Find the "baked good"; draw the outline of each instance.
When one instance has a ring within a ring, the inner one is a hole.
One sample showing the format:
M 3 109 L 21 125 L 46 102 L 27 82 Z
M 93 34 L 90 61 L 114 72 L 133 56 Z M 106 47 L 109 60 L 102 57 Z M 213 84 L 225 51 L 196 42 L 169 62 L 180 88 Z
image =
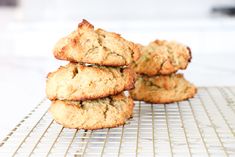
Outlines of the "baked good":
M 137 76 L 137 80 L 135 84 L 135 88 L 129 92 L 131 96 L 134 100 L 147 101 L 145 102 L 158 103 L 170 103 L 184 100 L 190 98 L 191 98 L 196 94 L 197 90 L 195 86 L 186 80 L 185 79 L 182 74 L 173 74 L 169 75 L 163 75 L 150 77 L 148 76 L 139 75 Z
M 74 63 L 70 63 L 65 66 L 62 66 L 56 71 L 48 74 L 47 84 L 46 85 L 46 89 L 47 97 L 51 100 L 81 100 L 96 99 L 108 96 L 117 94 L 123 91 L 123 90 L 127 90 L 133 88 L 136 77 L 135 72 L 131 69 L 127 67 L 126 68 L 114 67 L 109 67 L 90 65 L 83 65 Z
M 57 100 L 52 102 L 50 109 L 51 114 L 55 121 L 61 124 L 65 127 L 70 128 L 75 128 L 79 129 L 92 130 L 104 128 L 109 128 L 116 127 L 125 123 L 132 115 L 134 105 L 133 101 L 130 97 L 126 97 L 123 92 L 121 94 L 95 100 L 79 101 L 65 101 Z
M 178 43 L 171 41 L 160 40 L 156 40 L 152 42 L 147 46 L 143 46 L 139 45 L 141 53 L 141 55 L 138 60 L 132 63 L 132 67 L 137 73 L 141 74 L 145 74 L 149 76 L 159 75 L 160 74 L 165 75 L 173 73 L 180 69 L 186 69 L 186 68 L 192 57 L 190 48 Z
M 76 30 L 67 36 L 63 38 L 58 41 L 54 48 L 54 55 L 57 59 L 64 60 L 69 60 L 67 61 L 86 63 L 102 65 L 111 66 L 122 66 L 129 65 L 133 59 L 135 60 L 138 58 L 139 54 L 138 46 L 131 42 L 124 39 L 118 34 L 106 31 L 102 29 L 94 29 L 94 26 L 84 19 L 78 26 L 77 30 Z

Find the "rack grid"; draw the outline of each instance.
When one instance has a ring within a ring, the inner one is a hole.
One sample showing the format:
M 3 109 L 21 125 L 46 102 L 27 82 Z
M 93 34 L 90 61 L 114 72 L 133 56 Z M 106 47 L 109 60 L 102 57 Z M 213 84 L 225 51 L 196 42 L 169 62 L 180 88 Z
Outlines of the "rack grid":
M 20 122 L 3 140 L 0 144 L 0 156 L 84 156 L 152 156 L 163 156 L 161 157 L 176 156 L 228 156 L 235 157 L 235 87 L 200 87 L 195 98 L 177 103 L 166 104 L 151 104 L 136 100 L 133 117 L 124 125 L 116 128 L 96 130 L 95 131 L 71 129 L 64 128 L 53 120 L 48 112 L 50 102 L 45 99 L 41 102 L 26 116 Z

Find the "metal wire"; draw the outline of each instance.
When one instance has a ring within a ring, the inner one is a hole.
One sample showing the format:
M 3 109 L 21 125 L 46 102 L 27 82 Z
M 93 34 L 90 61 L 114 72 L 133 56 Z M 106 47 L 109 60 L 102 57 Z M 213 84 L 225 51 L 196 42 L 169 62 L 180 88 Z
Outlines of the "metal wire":
M 64 128 L 53 120 L 47 111 L 50 103 L 49 101 L 44 100 L 21 121 L 6 137 L 0 144 L 0 156 L 92 156 L 176 156 L 235 156 L 235 87 L 210 87 L 208 88 L 199 88 L 198 93 L 195 98 L 177 103 L 167 104 L 150 104 L 143 102 L 135 102 L 135 106 L 133 116 L 125 125 L 115 128 L 90 131 L 71 129 Z
M 139 102 L 138 111 L 138 121 L 137 130 L 137 134 L 136 141 L 137 139 L 136 144 L 136 156 L 138 156 L 138 147 L 139 141 L 140 137 L 139 139 L 140 135 L 140 116 L 141 106 L 141 102 Z
M 190 103 L 190 107 L 193 117 L 195 123 L 197 127 L 197 131 L 199 132 L 201 140 L 203 141 L 203 146 L 205 147 L 200 147 L 200 149 L 206 148 L 205 149 L 208 157 L 209 156 L 210 157 L 211 155 L 209 153 L 208 148 L 210 147 L 208 147 L 202 134 L 202 131 L 199 127 L 199 122 L 196 117 L 196 115 L 192 107 L 192 105 L 195 105 L 191 103 L 191 101 L 189 101 Z
M 69 150 L 75 138 L 78 131 L 79 130 L 76 130 L 73 137 L 72 138 L 72 139 L 69 144 L 65 152 L 64 156 L 67 156 Z
M 124 125 L 122 126 L 121 137 L 118 151 L 118 157 L 121 155 L 121 149 L 123 137 L 124 131 Z
M 164 105 L 165 116 L 166 122 L 167 126 L 166 124 L 167 128 L 167 131 L 169 143 L 170 149 L 170 156 L 173 156 L 173 152 L 172 143 L 171 136 L 169 128 L 169 123 L 168 116 L 167 107 L 166 106 L 168 105 Z
M 201 105 L 202 103 L 203 108 L 206 113 L 207 116 L 210 121 L 211 125 L 213 129 L 220 144 L 226 156 L 228 156 L 227 151 L 225 149 L 223 142 L 222 143 L 220 136 L 219 138 L 219 134 L 216 128 L 216 126 L 212 120 L 211 116 L 207 110 L 204 103 L 203 99 L 200 99 Z
M 46 155 L 48 157 L 49 156 L 52 149 L 59 137 L 63 130 L 63 128 L 62 126 L 58 134 L 57 135 L 57 136 L 52 144 L 49 148 L 49 150 Z
M 183 131 L 185 140 L 187 145 L 187 149 L 190 155 L 190 157 L 192 156 L 191 147 L 190 149 L 188 138 L 185 127 L 183 127 Z M 182 112 L 179 106 L 179 104 L 177 104 L 177 107 L 180 114 L 181 125 L 183 126 L 185 122 L 184 121 L 182 114 Z
M 155 126 L 154 119 L 153 104 L 151 104 L 152 116 L 152 134 L 153 148 L 153 156 L 156 156 L 155 149 L 155 134 L 154 136 L 155 131 L 155 127 L 153 126 Z

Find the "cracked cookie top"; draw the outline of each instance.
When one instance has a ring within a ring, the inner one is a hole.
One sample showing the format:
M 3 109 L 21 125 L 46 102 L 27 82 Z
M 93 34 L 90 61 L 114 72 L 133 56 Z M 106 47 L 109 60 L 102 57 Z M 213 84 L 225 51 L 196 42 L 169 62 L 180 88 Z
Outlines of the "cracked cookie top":
M 100 65 L 111 66 L 125 66 L 129 65 L 132 61 L 137 59 L 139 56 L 139 51 L 138 46 L 131 42 L 124 39 L 118 34 L 112 32 L 108 32 L 102 29 L 94 29 L 94 26 L 84 19 L 78 26 L 77 30 L 76 30 L 67 36 L 59 40 L 55 46 L 53 51 L 55 58 L 62 60 L 66 60 L 74 62 L 94 64 Z
M 191 60 L 192 57 L 190 48 L 181 44 L 171 41 L 159 40 L 155 40 L 148 45 L 146 46 L 139 45 L 141 53 L 141 55 L 138 60 L 133 62 L 131 66 L 137 73 L 141 74 L 145 74 L 149 76 L 159 75 L 157 74 L 167 75 L 175 72 L 180 69 L 186 69 L 188 64 Z
M 90 65 L 88 66 L 74 63 L 70 63 L 65 66 L 62 66 L 56 71 L 48 74 L 48 77 L 46 87 L 46 91 L 47 95 L 50 100 L 86 100 L 102 98 L 110 95 L 114 95 L 126 90 L 133 88 L 136 76 L 134 71 L 128 67 L 124 68 L 120 67 L 110 67 Z
M 172 74 L 168 75 L 164 75 L 152 76 L 152 77 L 144 75 L 139 75 L 137 76 L 137 80 L 135 84 L 135 88 L 129 92 L 131 96 L 134 100 L 142 100 L 147 102 L 156 103 L 169 103 L 181 101 L 190 98 L 194 97 L 197 91 L 197 88 L 191 83 L 184 78 L 183 74 Z
M 55 121 L 61 124 L 65 127 L 71 128 L 86 129 L 92 130 L 96 129 L 116 127 L 116 126 L 123 125 L 132 115 L 134 105 L 133 100 L 129 97 L 125 96 L 123 92 L 117 95 L 94 100 L 80 101 L 63 101 L 57 100 L 52 102 L 50 109 L 50 111 Z

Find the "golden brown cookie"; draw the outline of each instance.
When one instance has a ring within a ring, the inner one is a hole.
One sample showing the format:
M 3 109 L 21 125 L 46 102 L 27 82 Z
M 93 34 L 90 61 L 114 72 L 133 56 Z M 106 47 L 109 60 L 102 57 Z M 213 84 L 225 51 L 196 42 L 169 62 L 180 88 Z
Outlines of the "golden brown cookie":
M 113 67 L 109 67 L 90 65 L 88 66 L 74 63 L 70 63 L 65 66 L 62 66 L 56 71 L 48 74 L 47 84 L 46 85 L 46 89 L 47 97 L 51 100 L 82 100 L 95 99 L 117 94 L 123 91 L 123 90 L 127 90 L 133 88 L 136 77 L 135 73 L 132 69 L 128 68 Z
M 84 19 L 78 26 L 77 30 L 76 30 L 69 35 L 59 40 L 54 49 L 54 56 L 58 59 L 71 61 L 76 62 L 95 64 L 101 65 L 112 66 L 122 66 L 129 65 L 132 61 L 137 59 L 139 55 L 139 51 L 138 46 L 131 42 L 124 39 L 118 34 L 99 29 L 94 30 L 94 26 Z
M 53 101 L 50 108 L 50 111 L 55 121 L 61 124 L 65 127 L 70 128 L 75 128 L 79 129 L 92 130 L 104 128 L 110 128 L 125 124 L 125 123 L 132 115 L 134 105 L 133 101 L 130 97 L 126 97 L 123 93 L 118 95 L 95 100 L 79 101 L 60 101 L 62 100 Z
M 165 75 L 173 73 L 180 69 L 186 69 L 186 68 L 188 64 L 191 60 L 191 50 L 187 47 L 181 44 L 171 41 L 159 40 L 155 40 L 157 41 L 152 42 L 147 46 L 143 46 L 139 45 L 141 53 L 141 55 L 138 60 L 132 63 L 132 67 L 137 73 L 141 74 L 145 74 L 149 76 L 152 76 L 160 74 Z
M 184 100 L 190 98 L 194 97 L 197 91 L 196 87 L 185 79 L 182 74 L 173 74 L 164 76 L 163 75 L 151 77 L 147 76 L 139 75 L 137 76 L 137 80 L 135 84 L 135 88 L 129 92 L 131 96 L 134 100 L 147 101 L 145 102 L 158 103 L 170 103 Z

